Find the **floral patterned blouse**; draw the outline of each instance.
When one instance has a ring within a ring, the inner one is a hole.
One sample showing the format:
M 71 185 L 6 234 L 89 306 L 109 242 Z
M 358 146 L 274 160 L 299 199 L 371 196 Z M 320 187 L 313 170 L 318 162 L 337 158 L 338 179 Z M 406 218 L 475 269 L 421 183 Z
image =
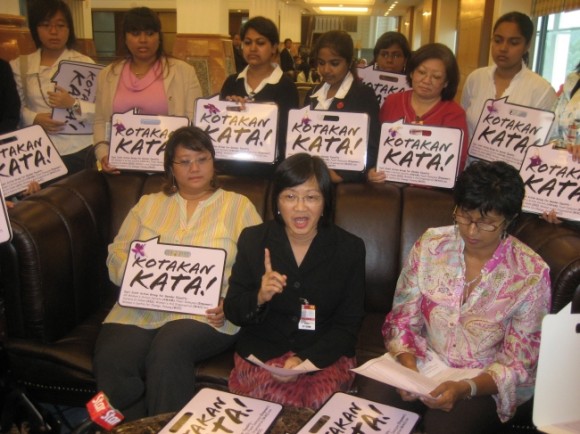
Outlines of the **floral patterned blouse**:
M 437 353 L 449 367 L 482 369 L 492 377 L 499 391 L 494 397 L 500 419 L 505 421 L 512 417 L 517 406 L 530 398 L 533 394 L 540 341 L 541 320 L 549 311 L 551 296 L 549 267 L 534 251 L 514 237 L 509 236 L 500 243 L 493 256 L 485 265 L 479 283 L 462 302 L 465 281 L 464 242 L 453 226 L 428 229 L 415 244 L 398 280 L 392 311 L 387 316 L 382 329 L 386 347 L 392 355 L 407 350 L 422 359 L 428 349 Z

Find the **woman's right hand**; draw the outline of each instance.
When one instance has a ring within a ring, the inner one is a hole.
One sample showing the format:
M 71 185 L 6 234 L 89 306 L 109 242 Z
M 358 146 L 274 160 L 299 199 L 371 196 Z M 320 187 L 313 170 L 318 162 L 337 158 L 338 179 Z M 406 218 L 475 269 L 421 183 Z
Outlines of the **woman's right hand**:
M 381 171 L 377 171 L 376 168 L 372 167 L 374 168 L 369 169 L 367 173 L 367 178 L 369 182 L 373 182 L 377 183 L 384 182 L 387 180 L 386 175 L 385 173 Z
M 106 155 L 105 156 L 101 158 L 100 162 L 102 170 L 106 173 L 111 174 L 120 174 L 120 171 L 115 167 L 109 164 L 109 157 L 110 156 Z
M 52 113 L 38 113 L 35 117 L 33 124 L 39 125 L 44 129 L 47 134 L 56 134 L 60 132 L 60 131 L 64 129 L 65 123 L 63 122 L 52 119 Z
M 576 162 L 580 162 L 580 145 L 568 145 L 567 148 L 569 153 L 572 154 L 572 160 Z
M 265 272 L 262 277 L 261 286 L 258 295 L 258 305 L 261 305 L 271 300 L 273 296 L 282 292 L 286 284 L 287 276 L 272 270 L 269 249 L 266 248 L 264 258 Z
M 248 98 L 236 95 L 226 96 L 226 101 L 234 102 L 240 105 L 240 110 L 245 110 L 245 103 L 248 102 Z

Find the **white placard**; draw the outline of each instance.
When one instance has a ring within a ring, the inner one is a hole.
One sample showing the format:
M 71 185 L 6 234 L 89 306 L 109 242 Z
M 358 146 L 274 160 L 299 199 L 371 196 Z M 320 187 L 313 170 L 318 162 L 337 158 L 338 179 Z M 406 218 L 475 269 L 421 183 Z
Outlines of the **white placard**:
M 98 74 L 104 65 L 81 62 L 61 61 L 58 66 L 58 70 L 52 78 L 52 81 L 66 90 L 74 98 L 89 102 L 94 104 L 96 97 L 96 79 Z M 78 120 L 76 114 L 73 109 L 66 109 L 54 108 L 52 111 L 52 119 L 66 123 L 60 134 L 92 134 L 93 130 L 92 124 L 84 121 Z
M 153 172 L 164 172 L 163 167 L 165 144 L 171 133 L 179 128 L 189 125 L 188 117 L 151 115 L 141 115 L 130 109 L 125 113 L 112 115 L 109 161 L 111 165 L 119 169 L 134 170 Z
M 205 315 L 206 310 L 217 306 L 219 302 L 226 259 L 226 250 L 220 249 L 159 243 L 159 237 L 146 241 L 132 241 L 122 281 L 119 302 L 122 306 L 183 313 Z
M 4 192 L 8 196 L 25 191 L 31 181 L 42 183 L 67 174 L 67 170 L 57 150 L 44 130 L 40 125 L 34 125 L 0 136 L 0 179 Z
M 364 68 L 358 68 L 357 73 L 362 82 L 374 91 L 379 103 L 379 107 L 382 107 L 384 101 L 389 95 L 411 89 L 408 84 L 406 75 L 383 71 L 376 69 L 372 65 Z
M 461 150 L 463 141 L 463 130 L 456 128 L 443 127 L 404 123 L 402 119 L 394 123 L 382 123 L 376 171 L 385 172 L 389 181 L 400 182 L 446 188 L 450 188 L 454 186 L 460 161 Z
M 523 210 L 540 214 L 546 211 L 556 210 L 558 217 L 573 220 L 580 221 L 580 163 L 572 161 L 572 156 L 566 149 L 554 148 L 550 144 L 540 147 L 529 147 L 520 171 L 526 190 L 523 206 Z
M 507 102 L 508 97 L 496 100 L 487 100 L 484 106 L 471 140 L 468 152 L 471 156 L 489 161 L 504 161 L 519 169 L 522 163 L 527 148 L 531 146 L 542 146 L 546 141 L 555 117 L 552 112 L 514 104 Z
M 366 399 L 340 392 L 337 392 L 320 408 L 307 424 L 303 426 L 297 434 L 309 434 L 314 433 L 323 434 L 327 433 L 390 434 L 407 434 L 411 433 L 420 416 L 411 412 L 371 401 Z
M 286 157 L 303 152 L 321 157 L 330 169 L 360 171 L 365 170 L 368 141 L 369 117 L 366 113 L 312 110 L 308 106 L 301 109 L 291 109 L 289 113 L 286 148 Z
M 278 105 L 271 103 L 257 103 L 247 102 L 244 109 L 237 103 L 220 100 L 218 94 L 210 98 L 197 98 L 196 105 L 194 124 L 208 134 L 212 139 L 216 154 L 216 158 L 226 160 L 247 161 L 269 163 L 274 163 L 277 157 Z
M 0 244 L 12 240 L 12 230 L 6 206 L 5 199 L 2 188 L 0 184 L 0 198 L 1 202 L 0 209 Z
M 203 388 L 195 395 L 158 434 L 217 433 L 242 434 L 257 434 L 266 433 L 282 409 L 282 405 L 258 399 L 237 395 L 228 392 L 207 388 Z

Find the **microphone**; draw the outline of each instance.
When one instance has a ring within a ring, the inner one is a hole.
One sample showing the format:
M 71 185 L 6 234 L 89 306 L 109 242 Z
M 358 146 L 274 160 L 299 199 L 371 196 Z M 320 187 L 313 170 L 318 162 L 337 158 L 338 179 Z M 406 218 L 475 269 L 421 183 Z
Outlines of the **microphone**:
M 95 424 L 108 431 L 109 431 L 121 422 L 124 418 L 120 411 L 117 410 L 111 406 L 107 397 L 103 392 L 98 392 L 86 405 L 90 417 L 72 431 L 72 434 L 80 434 L 85 432 Z

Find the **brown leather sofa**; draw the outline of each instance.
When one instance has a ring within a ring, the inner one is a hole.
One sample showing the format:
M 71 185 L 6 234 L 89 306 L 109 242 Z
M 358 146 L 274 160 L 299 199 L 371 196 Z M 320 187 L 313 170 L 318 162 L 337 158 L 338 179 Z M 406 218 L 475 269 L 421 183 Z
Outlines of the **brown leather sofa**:
M 12 377 L 24 384 L 29 395 L 38 400 L 81 406 L 96 392 L 91 363 L 92 351 L 100 323 L 115 299 L 117 290 L 109 281 L 105 263 L 107 249 L 125 216 L 141 195 L 161 190 L 161 176 L 138 173 L 125 173 L 119 176 L 107 176 L 93 170 L 86 170 L 48 187 L 18 204 L 10 213 L 14 236 L 12 242 L 0 245 L 0 276 L 6 304 L 7 338 L 5 343 L 10 363 Z M 451 224 L 452 197 L 450 192 L 385 183 L 380 185 L 356 184 L 339 185 L 336 191 L 335 223 L 363 238 L 367 251 L 366 278 L 366 316 L 360 334 L 358 349 L 359 363 L 382 354 L 384 350 L 380 329 L 386 313 L 390 310 L 395 286 L 402 264 L 414 242 L 426 228 Z M 580 232 L 564 226 L 559 227 L 545 223 L 536 216 L 527 215 L 518 221 L 514 234 L 540 254 L 550 266 L 553 289 L 553 311 L 557 311 L 572 299 L 574 292 L 580 285 Z M 265 219 L 271 218 L 268 204 L 269 184 L 262 179 L 220 177 L 221 186 L 247 195 Z M 232 355 L 229 351 L 196 367 L 199 386 L 227 387 L 227 376 L 232 366 Z M 376 384 L 359 377 L 355 386 L 361 395 L 371 399 L 378 394 Z

